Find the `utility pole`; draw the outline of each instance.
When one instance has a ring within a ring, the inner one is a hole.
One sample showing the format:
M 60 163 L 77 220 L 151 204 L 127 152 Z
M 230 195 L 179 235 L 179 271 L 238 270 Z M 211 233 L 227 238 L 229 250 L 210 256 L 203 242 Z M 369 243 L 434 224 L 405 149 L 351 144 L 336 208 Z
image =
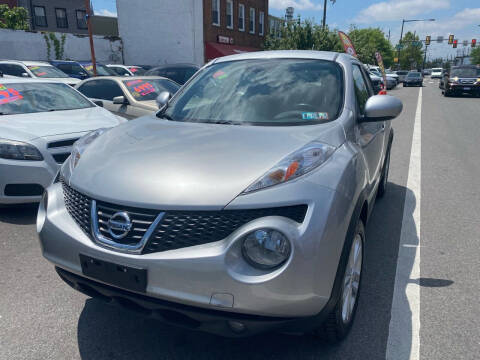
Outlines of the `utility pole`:
M 326 18 L 327 4 L 327 0 L 324 0 L 323 16 L 323 20 L 322 25 L 323 30 L 325 30 L 326 26 Z
M 86 17 L 89 37 L 91 53 L 91 56 L 93 68 L 93 72 L 94 76 L 97 76 L 96 60 L 95 55 L 95 51 L 94 46 L 92 29 L 91 20 L 91 15 L 90 0 L 85 0 L 86 13 Z
M 427 58 L 428 45 L 426 45 L 425 50 L 424 58 L 423 60 L 422 71 L 422 75 L 425 68 L 426 56 Z

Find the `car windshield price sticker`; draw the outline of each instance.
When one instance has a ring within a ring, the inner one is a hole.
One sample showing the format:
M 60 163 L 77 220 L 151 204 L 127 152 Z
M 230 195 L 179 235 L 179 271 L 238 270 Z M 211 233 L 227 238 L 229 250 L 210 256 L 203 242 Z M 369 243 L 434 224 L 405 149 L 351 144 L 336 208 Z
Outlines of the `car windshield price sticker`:
M 155 88 L 151 83 L 145 82 L 142 80 L 137 80 L 133 81 L 127 82 L 127 86 L 128 86 L 131 93 L 135 96 L 137 96 L 134 94 L 137 94 L 143 97 L 151 93 L 155 92 Z
M 16 101 L 17 101 L 24 98 L 23 97 L 20 92 L 12 88 L 6 88 L 4 85 L 0 84 L 0 105 Z
M 302 115 L 302 119 L 305 120 L 328 120 L 328 113 L 322 112 L 303 112 Z

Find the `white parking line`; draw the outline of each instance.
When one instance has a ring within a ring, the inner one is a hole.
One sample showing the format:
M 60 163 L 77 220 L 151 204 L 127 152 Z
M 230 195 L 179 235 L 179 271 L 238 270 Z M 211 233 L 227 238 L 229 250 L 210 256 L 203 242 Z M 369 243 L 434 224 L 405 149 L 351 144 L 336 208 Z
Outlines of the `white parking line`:
M 421 184 L 421 122 L 422 100 L 422 87 L 419 92 L 415 118 L 405 200 L 395 280 L 388 339 L 386 353 L 386 360 L 418 360 L 420 356 L 420 288 L 419 284 L 420 274 L 420 241 L 421 237 L 420 228 Z

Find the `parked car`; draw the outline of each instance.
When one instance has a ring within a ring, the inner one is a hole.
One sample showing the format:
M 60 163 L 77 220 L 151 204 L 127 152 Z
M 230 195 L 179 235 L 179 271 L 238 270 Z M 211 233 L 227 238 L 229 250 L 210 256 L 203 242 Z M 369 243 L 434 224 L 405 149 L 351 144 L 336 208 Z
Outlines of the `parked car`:
M 397 85 L 400 81 L 399 80 L 399 75 L 398 77 L 397 73 L 392 70 L 388 69 L 385 70 L 387 76 L 392 78 L 395 79 Z
M 403 84 L 404 87 L 415 86 L 423 86 L 423 77 L 421 73 L 416 71 L 410 71 L 405 78 Z
M 159 76 L 168 78 L 172 80 L 181 85 L 185 84 L 200 68 L 196 65 L 192 64 L 171 64 L 167 65 L 158 66 L 147 71 L 146 71 L 145 75 L 152 76 Z
M 118 77 L 97 77 L 84 80 L 76 86 L 77 90 L 99 105 L 119 116 L 129 119 L 136 118 L 159 110 L 156 100 L 161 92 L 167 91 L 173 94 L 177 92 L 180 86 L 171 80 L 166 78 L 150 76 L 138 77 Z
M 84 61 L 80 62 L 74 61 L 55 60 L 50 62 L 51 64 L 58 68 L 72 77 L 79 79 L 85 79 L 94 76 L 93 69 L 93 64 L 88 61 Z M 97 72 L 97 76 L 116 76 L 117 74 L 112 70 L 100 63 L 96 63 Z
M 397 80 L 394 78 L 388 75 L 386 76 L 387 82 L 387 90 L 390 90 L 396 87 L 397 83 Z M 374 69 L 370 69 L 370 74 L 372 74 L 378 77 L 382 78 L 382 83 L 383 81 L 383 75 L 378 71 Z
M 107 65 L 106 65 L 109 69 L 114 71 L 118 76 L 141 76 L 145 74 L 146 70 L 139 66 L 131 66 L 115 64 L 109 64 Z
M 395 72 L 398 76 L 398 81 L 399 83 L 403 83 L 403 82 L 405 78 L 408 73 L 408 71 L 406 70 L 399 70 Z
M 77 290 L 124 306 L 169 322 L 226 336 L 245 336 L 276 328 L 286 331 L 324 333 L 332 341 L 344 338 L 352 325 L 361 289 L 366 236 L 365 227 L 377 197 L 386 192 L 393 132 L 390 121 L 402 111 L 402 103 L 391 95 L 375 96 L 366 71 L 357 59 L 346 54 L 310 51 L 263 51 L 219 58 L 207 65 L 168 102 L 169 93 L 161 94 L 164 105 L 161 111 L 112 129 L 89 134 L 75 144 L 70 161 L 63 165 L 55 182 L 49 187 L 39 208 L 37 227 L 44 256 L 55 265 L 61 278 Z
M 461 66 L 456 66 L 451 68 L 449 73 L 445 73 L 444 82 L 443 80 L 444 88 L 442 92 L 445 96 L 468 94 L 476 96 L 480 96 L 480 66 L 470 65 L 463 65 Z
M 424 69 L 423 68 L 422 73 L 424 76 L 427 75 L 431 75 L 432 71 L 431 69 Z
M 431 77 L 432 79 L 437 78 L 441 79 L 443 76 L 443 68 L 432 68 L 431 73 Z
M 106 110 L 96 106 L 77 91 L 67 85 L 52 81 L 24 79 L 18 78 L 10 79 L 2 78 L 0 88 L 0 204 L 10 204 L 39 202 L 46 187 L 50 185 L 61 164 L 67 159 L 70 154 L 73 143 L 88 132 L 99 128 L 107 128 L 115 126 L 125 121 L 115 116 Z
M 1 60 L 0 63 L 0 69 L 4 74 L 19 77 L 50 80 L 67 84 L 73 86 L 80 81 L 79 80 L 68 76 L 67 74 L 61 71 L 47 62 L 31 61 L 2 60 Z

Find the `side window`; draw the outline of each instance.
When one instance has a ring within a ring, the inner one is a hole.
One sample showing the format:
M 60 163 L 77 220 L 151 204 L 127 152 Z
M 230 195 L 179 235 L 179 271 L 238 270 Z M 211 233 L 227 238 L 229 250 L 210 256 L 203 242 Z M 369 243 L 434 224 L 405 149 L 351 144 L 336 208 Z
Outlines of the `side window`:
M 353 77 L 356 97 L 357 103 L 361 114 L 364 115 L 365 105 L 369 97 L 370 97 L 367 84 L 363 76 L 362 71 L 358 65 L 353 65 Z
M 98 80 L 97 83 L 95 93 L 96 91 L 97 96 L 95 96 L 96 98 L 106 100 L 112 101 L 114 97 L 120 96 L 124 96 L 124 94 L 118 84 L 113 81 L 109 80 Z
M 21 66 L 14 64 L 1 64 L 0 67 L 1 65 L 0 69 L 4 74 L 13 76 L 22 77 L 22 74 L 27 72 L 26 71 L 22 66 Z
M 121 76 L 123 76 L 130 75 L 128 71 L 125 69 L 121 67 L 109 67 L 109 69 L 114 71 L 117 74 Z
M 98 98 L 97 93 L 98 86 L 99 81 L 97 80 L 93 80 L 95 81 L 89 81 L 80 86 L 77 90 L 87 97 L 90 98 Z

